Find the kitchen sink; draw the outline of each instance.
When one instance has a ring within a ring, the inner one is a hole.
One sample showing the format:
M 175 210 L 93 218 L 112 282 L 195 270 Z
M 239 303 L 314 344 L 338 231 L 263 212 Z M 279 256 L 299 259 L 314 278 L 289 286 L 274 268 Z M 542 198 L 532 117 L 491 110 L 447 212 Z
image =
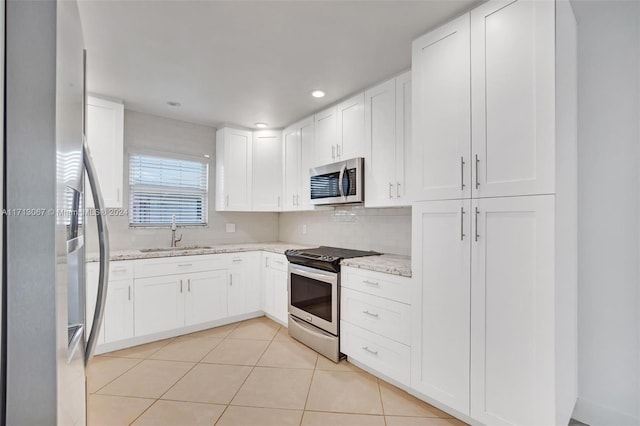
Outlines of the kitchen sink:
M 183 247 L 163 248 L 155 248 L 141 249 L 140 251 L 145 253 L 154 252 L 161 252 L 178 251 L 191 250 L 204 249 L 208 249 L 211 247 L 207 246 L 181 246 Z

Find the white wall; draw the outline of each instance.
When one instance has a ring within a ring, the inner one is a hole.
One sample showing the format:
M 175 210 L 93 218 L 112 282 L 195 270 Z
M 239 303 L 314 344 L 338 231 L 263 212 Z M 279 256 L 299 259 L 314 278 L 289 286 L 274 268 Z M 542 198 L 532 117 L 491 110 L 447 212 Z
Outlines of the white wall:
M 640 190 L 640 130 L 640 6 L 638 1 L 576 1 L 574 7 L 578 21 L 578 113 L 579 215 L 578 224 L 579 236 L 578 341 L 579 397 L 574 417 L 588 424 L 640 424 L 640 299 L 639 294 L 640 272 L 640 210 L 639 206 Z
M 151 115 L 125 109 L 124 138 L 124 192 L 125 208 L 128 208 L 128 152 L 140 149 L 196 155 L 210 154 L 209 183 L 209 224 L 207 228 L 188 228 L 179 230 L 178 234 L 184 234 L 180 245 L 201 245 L 231 243 L 276 241 L 278 237 L 278 213 L 230 213 L 216 212 L 214 203 L 215 177 L 215 128 Z M 112 251 L 141 248 L 170 246 L 171 233 L 168 227 L 160 229 L 128 228 L 128 216 L 109 216 L 108 221 L 110 236 L 110 247 Z M 98 248 L 94 220 L 89 220 L 87 234 L 87 252 L 97 252 Z M 226 223 L 236 223 L 236 233 L 226 233 L 225 228 Z
M 410 255 L 411 245 L 411 208 L 368 209 L 349 207 L 339 207 L 333 210 L 281 213 L 279 225 L 279 239 L 283 241 L 314 245 L 323 245 L 343 247 L 353 249 L 370 250 L 403 255 Z M 303 225 L 307 226 L 307 233 L 303 235 Z

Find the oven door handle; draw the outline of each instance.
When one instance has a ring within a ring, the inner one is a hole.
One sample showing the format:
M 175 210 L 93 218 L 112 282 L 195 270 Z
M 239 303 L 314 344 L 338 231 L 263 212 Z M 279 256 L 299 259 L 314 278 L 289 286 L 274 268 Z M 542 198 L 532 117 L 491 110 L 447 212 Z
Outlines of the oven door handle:
M 337 281 L 337 273 L 330 273 L 325 274 L 309 271 L 308 268 L 303 269 L 300 267 L 295 266 L 290 264 L 289 269 L 289 273 L 294 273 L 298 275 L 313 279 L 331 284 L 336 283 Z

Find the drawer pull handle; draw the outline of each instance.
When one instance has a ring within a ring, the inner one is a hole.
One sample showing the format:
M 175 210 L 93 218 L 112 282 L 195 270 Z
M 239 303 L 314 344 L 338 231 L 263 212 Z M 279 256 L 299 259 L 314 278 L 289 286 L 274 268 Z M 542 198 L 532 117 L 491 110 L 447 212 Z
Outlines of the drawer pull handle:
M 378 355 L 378 351 L 374 351 L 368 348 L 368 346 L 363 346 L 362 349 L 367 352 L 371 353 L 371 354 L 376 356 Z
M 362 314 L 365 314 L 372 317 L 378 318 L 379 316 L 380 315 L 376 313 L 372 313 L 367 310 L 366 310 L 362 312 L 364 313 Z
M 374 286 L 379 287 L 379 283 L 378 282 L 374 282 L 367 280 L 363 280 L 364 285 L 365 284 Z
M 179 264 L 178 267 L 190 267 L 194 265 L 190 263 L 191 264 Z
M 238 258 L 234 259 L 233 258 L 232 262 L 240 262 L 244 259 Z
M 276 260 L 273 262 L 280 265 L 284 265 L 284 262 L 282 261 Z
M 118 269 L 113 269 L 112 272 L 127 272 L 127 269 L 125 268 L 116 268 Z

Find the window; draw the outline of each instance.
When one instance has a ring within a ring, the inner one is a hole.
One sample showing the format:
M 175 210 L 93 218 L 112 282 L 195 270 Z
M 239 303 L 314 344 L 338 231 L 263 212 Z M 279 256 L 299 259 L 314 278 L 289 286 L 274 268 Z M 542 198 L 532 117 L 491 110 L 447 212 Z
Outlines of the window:
M 130 207 L 129 222 L 131 226 L 165 226 L 171 224 L 174 214 L 179 225 L 206 225 L 208 217 L 208 161 L 194 158 L 189 160 L 165 157 L 159 155 L 131 154 L 129 160 Z

